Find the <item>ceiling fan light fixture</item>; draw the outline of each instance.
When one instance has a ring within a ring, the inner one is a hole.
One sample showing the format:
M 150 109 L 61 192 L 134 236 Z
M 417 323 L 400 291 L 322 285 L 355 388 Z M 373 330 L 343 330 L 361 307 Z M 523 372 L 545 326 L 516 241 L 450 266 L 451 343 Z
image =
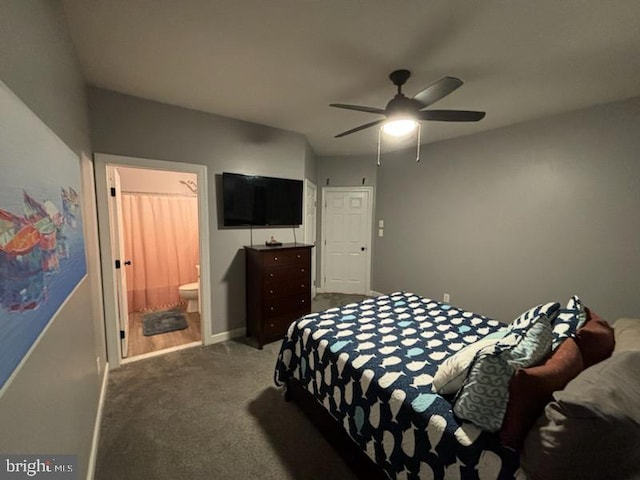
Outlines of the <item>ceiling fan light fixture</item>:
M 417 129 L 420 137 L 420 122 L 425 121 L 458 122 L 474 122 L 485 118 L 485 112 L 461 110 L 424 110 L 429 106 L 450 94 L 463 84 L 462 80 L 454 77 L 444 77 L 425 88 L 409 99 L 402 93 L 401 88 L 411 75 L 410 70 L 394 70 L 388 77 L 397 88 L 397 93 L 387 104 L 384 109 L 365 106 L 333 103 L 329 106 L 345 109 L 381 115 L 384 117 L 340 133 L 334 136 L 338 138 L 343 137 L 377 125 L 383 125 L 378 130 L 378 136 L 384 134 L 396 138 L 407 137 Z
M 407 135 L 411 133 L 415 130 L 418 125 L 416 121 L 413 118 L 403 117 L 401 118 L 395 118 L 385 122 L 382 128 L 385 134 L 395 137 L 402 137 Z

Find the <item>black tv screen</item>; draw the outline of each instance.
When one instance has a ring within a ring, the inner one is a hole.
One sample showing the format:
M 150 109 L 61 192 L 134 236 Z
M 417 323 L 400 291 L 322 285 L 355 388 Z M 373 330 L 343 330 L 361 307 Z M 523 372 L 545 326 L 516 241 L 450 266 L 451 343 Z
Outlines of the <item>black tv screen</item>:
M 302 224 L 303 181 L 299 180 L 237 174 L 224 172 L 222 180 L 223 192 L 223 206 L 224 226 L 293 226 Z

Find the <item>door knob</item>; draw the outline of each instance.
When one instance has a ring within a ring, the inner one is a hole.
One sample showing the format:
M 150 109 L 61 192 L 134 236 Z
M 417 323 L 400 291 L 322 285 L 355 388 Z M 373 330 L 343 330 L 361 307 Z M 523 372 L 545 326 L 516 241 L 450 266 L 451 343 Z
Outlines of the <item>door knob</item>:
M 126 260 L 125 262 L 124 260 L 124 265 L 131 265 L 132 261 L 131 263 L 131 260 Z
M 367 248 L 363 246 L 362 248 L 361 246 L 361 251 L 365 251 L 366 249 Z

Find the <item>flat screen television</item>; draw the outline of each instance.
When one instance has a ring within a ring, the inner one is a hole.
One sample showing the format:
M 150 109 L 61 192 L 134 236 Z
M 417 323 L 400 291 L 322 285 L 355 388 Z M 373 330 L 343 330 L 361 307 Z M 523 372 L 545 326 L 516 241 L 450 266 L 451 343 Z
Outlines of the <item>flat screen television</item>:
M 224 226 L 293 226 L 302 224 L 303 183 L 301 180 L 245 175 L 225 172 L 222 177 Z

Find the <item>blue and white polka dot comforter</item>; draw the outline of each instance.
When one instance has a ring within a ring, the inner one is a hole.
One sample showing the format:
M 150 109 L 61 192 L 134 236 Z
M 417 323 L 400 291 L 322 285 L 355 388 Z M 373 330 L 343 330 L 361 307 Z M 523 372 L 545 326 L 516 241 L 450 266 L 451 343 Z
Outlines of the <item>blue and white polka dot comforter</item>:
M 289 378 L 296 378 L 343 426 L 357 445 L 384 470 L 391 479 L 478 479 L 513 478 L 518 465 L 517 454 L 500 446 L 497 436 L 483 432 L 473 425 L 456 418 L 452 411 L 451 399 L 433 393 L 431 389 L 432 378 L 441 362 L 467 345 L 500 328 L 501 324 L 484 316 L 405 292 L 400 292 L 304 316 L 291 325 L 283 342 L 276 366 L 275 383 L 283 386 Z

